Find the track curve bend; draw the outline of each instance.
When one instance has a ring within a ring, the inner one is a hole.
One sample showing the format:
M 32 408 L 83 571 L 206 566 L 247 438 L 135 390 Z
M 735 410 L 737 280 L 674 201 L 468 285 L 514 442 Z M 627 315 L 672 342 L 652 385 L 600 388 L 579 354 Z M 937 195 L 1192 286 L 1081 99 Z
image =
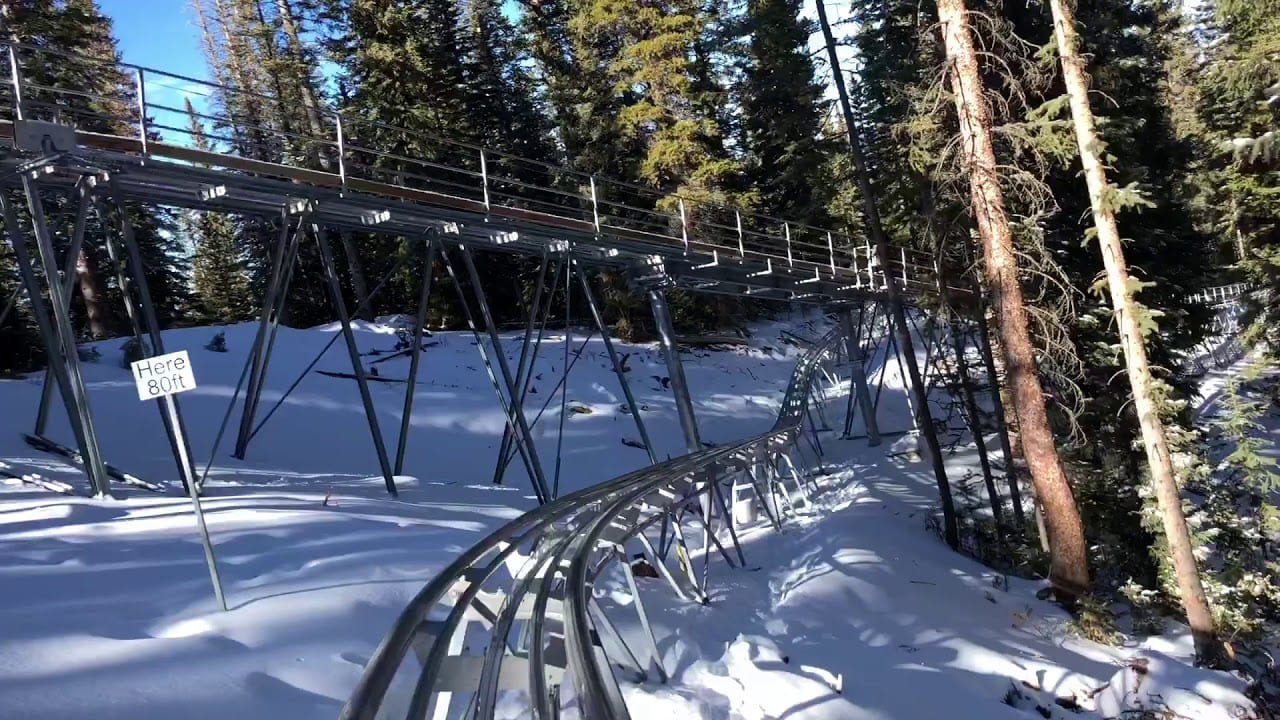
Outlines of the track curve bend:
M 634 542 L 673 591 L 688 601 L 707 603 L 705 566 L 700 583 L 684 542 L 681 518 L 696 522 L 730 565 L 731 555 L 707 529 L 718 516 L 728 523 L 727 488 L 746 488 L 776 529 L 783 520 L 779 498 L 789 506 L 807 496 L 806 482 L 789 458 L 802 434 L 818 384 L 831 376 L 821 370 L 841 353 L 846 338 L 839 325 L 812 344 L 795 366 L 773 429 L 748 439 L 671 459 L 559 498 L 511 521 L 465 551 L 415 596 L 380 643 L 341 714 L 342 720 L 471 718 L 491 720 L 503 693 L 524 694 L 533 718 L 551 720 L 560 716 L 559 686 L 567 673 L 582 718 L 617 720 L 630 718 L 613 668 L 632 668 L 636 677 L 665 677 L 625 548 Z M 646 638 L 640 660 L 592 597 L 593 582 L 620 558 Z M 483 656 L 463 653 L 478 644 L 484 647 Z M 661 527 L 657 543 L 649 534 Z

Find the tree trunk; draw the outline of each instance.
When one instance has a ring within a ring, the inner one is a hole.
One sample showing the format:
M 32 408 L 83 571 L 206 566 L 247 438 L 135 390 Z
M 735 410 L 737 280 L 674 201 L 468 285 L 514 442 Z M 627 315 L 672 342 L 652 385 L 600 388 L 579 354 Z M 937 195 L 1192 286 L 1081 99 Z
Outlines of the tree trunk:
M 77 281 L 85 307 L 86 317 L 90 335 L 94 339 L 102 339 L 111 335 L 111 315 L 108 298 L 98 277 L 97 270 L 86 248 L 82 250 L 76 261 L 76 269 Z
M 1069 484 L 1059 460 L 1037 372 L 1023 295 L 1019 284 L 1016 258 L 990 134 L 991 122 L 963 0 L 936 0 L 937 8 L 950 71 L 950 80 L 958 116 L 964 154 L 970 175 L 972 209 L 983 246 L 984 270 L 997 309 L 1000 343 L 1020 428 L 1022 444 L 1037 495 L 1043 507 L 1051 554 L 1050 579 L 1060 600 L 1068 604 L 1089 591 L 1089 578 L 1083 529 Z
M 1183 604 L 1193 635 L 1197 654 L 1202 662 L 1216 663 L 1221 660 L 1223 648 L 1218 641 L 1211 611 L 1201 583 L 1168 446 L 1155 395 L 1138 314 L 1140 310 L 1134 298 L 1115 215 L 1115 209 L 1108 200 L 1112 194 L 1103 163 L 1098 156 L 1099 140 L 1091 108 L 1083 65 L 1079 56 L 1072 12 L 1064 0 L 1050 0 L 1056 40 L 1094 220 L 1144 447 Z
M 277 11 L 280 16 L 287 44 L 287 51 L 298 72 L 296 80 L 303 104 L 308 127 L 313 139 L 321 139 L 326 137 L 326 131 L 321 116 L 319 105 L 308 68 L 305 64 L 305 56 L 297 24 L 294 18 L 292 5 L 289 0 L 276 0 Z M 333 163 L 327 152 L 322 150 L 314 154 L 322 170 L 331 171 Z
M 885 287 L 898 345 L 906 365 L 911 394 L 914 399 L 915 425 L 924 438 L 940 496 L 944 522 L 944 539 L 953 550 L 959 547 L 959 537 L 953 499 L 933 421 L 928 408 L 928 398 L 921 377 L 897 281 L 890 270 L 886 239 L 878 212 L 869 174 L 836 51 L 835 41 L 826 14 L 823 0 L 816 0 L 816 7 L 847 131 L 850 154 L 854 162 L 861 204 L 880 267 L 884 273 Z

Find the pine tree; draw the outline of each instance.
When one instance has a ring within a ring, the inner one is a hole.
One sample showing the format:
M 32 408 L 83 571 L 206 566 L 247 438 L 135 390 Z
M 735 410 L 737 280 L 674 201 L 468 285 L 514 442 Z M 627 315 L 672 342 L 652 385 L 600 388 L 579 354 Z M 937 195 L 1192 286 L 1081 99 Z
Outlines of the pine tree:
M 966 164 L 969 169 L 973 212 L 983 247 L 984 271 L 995 301 L 1002 352 L 1020 427 L 1020 436 L 1028 466 L 1043 510 L 1052 556 L 1051 578 L 1061 598 L 1070 602 L 1089 591 L 1089 578 L 1083 529 L 1077 508 L 1059 458 L 1036 367 L 1011 233 L 991 138 L 991 119 L 964 0 L 937 0 L 937 6 Z
M 832 148 L 822 141 L 820 123 L 828 107 L 814 78 L 814 65 L 808 50 L 808 39 L 814 29 L 801 16 L 800 0 L 748 0 L 744 28 L 748 35 L 746 57 L 738 90 L 738 103 L 742 109 L 742 145 L 748 157 L 748 182 L 760 200 L 756 209 L 765 214 L 820 226 L 831 224 L 826 208 L 831 198 L 825 172 L 826 155 Z
M 686 212 L 697 212 L 687 206 L 708 203 L 731 204 L 729 188 L 742 167 L 729 156 L 718 120 L 705 114 L 709 104 L 705 62 L 697 62 L 695 51 L 710 20 L 708 10 L 691 0 L 638 4 L 614 0 L 587 0 L 568 22 L 569 31 L 580 38 L 608 37 L 609 43 L 601 57 L 605 76 L 623 100 L 615 121 L 621 141 L 638 143 L 643 149 L 636 172 L 642 182 L 664 193 L 677 193 L 687 199 Z M 669 194 L 658 206 L 674 212 L 677 203 Z
M 1198 87 L 1200 100 L 1199 115 L 1206 128 L 1208 141 L 1218 149 L 1210 166 L 1208 206 L 1214 225 L 1237 246 L 1240 267 L 1260 293 L 1251 300 L 1263 337 L 1273 350 L 1280 348 L 1280 200 L 1274 192 L 1280 173 L 1276 150 L 1280 126 L 1280 9 L 1278 0 L 1219 0 L 1204 5 L 1209 34 L 1202 46 L 1207 57 Z
M 23 65 L 24 83 L 56 89 L 28 93 L 32 117 L 70 124 L 85 130 L 129 136 L 138 135 L 135 84 L 118 66 L 119 56 L 111 30 L 111 22 L 91 0 L 5 0 L 3 7 L 7 29 L 20 42 L 74 53 L 51 63 L 47 57 L 32 57 Z M 143 262 L 143 271 L 160 323 L 167 324 L 183 319 L 188 299 L 184 283 L 185 261 L 172 237 L 173 215 L 169 210 L 126 205 Z M 105 228 L 93 223 L 76 266 L 78 293 L 72 310 L 89 337 L 107 337 L 119 329 L 123 320 L 119 292 L 114 285 L 106 254 L 101 249 L 102 232 L 119 233 L 118 225 Z M 68 241 L 64 226 L 75 212 L 65 195 L 45 192 L 42 197 L 58 250 Z
M 236 241 L 237 229 L 235 223 L 223 213 L 191 210 L 185 213 L 182 224 L 190 244 L 194 247 L 192 262 L 196 312 L 202 322 L 224 324 L 247 320 L 255 315 L 255 307 Z M 194 147 L 207 152 L 211 148 L 204 136 L 204 129 L 187 99 L 185 105 Z
M 1097 131 L 1079 47 L 1073 12 L 1064 0 L 1050 0 L 1057 48 L 1063 71 L 1079 152 L 1090 197 L 1095 228 L 1102 255 L 1141 433 L 1184 608 L 1195 640 L 1196 654 L 1202 662 L 1218 664 L 1222 655 L 1212 615 L 1200 579 L 1163 422 L 1160 417 L 1158 389 L 1150 371 L 1144 337 L 1155 328 L 1149 310 L 1139 304 L 1134 295 L 1142 285 L 1129 274 L 1116 217 L 1118 210 L 1141 202 L 1132 189 L 1118 188 L 1110 183 L 1102 160 L 1103 144 Z

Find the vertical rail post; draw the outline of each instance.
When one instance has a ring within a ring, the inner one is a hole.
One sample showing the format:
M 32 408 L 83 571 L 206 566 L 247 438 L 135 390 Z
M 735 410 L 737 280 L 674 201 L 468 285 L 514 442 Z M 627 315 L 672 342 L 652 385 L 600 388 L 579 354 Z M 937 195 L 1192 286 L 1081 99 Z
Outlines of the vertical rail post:
M 139 117 L 139 136 L 142 153 L 145 158 L 149 153 L 149 141 L 147 131 L 147 114 L 146 110 L 147 106 L 144 72 L 142 68 L 135 68 L 135 77 L 137 101 Z
M 688 229 L 688 224 L 685 205 L 683 198 L 678 198 L 681 226 L 681 230 L 684 252 L 687 255 L 690 249 L 690 243 Z
M 337 161 L 341 187 L 344 193 L 347 188 L 347 177 L 345 163 L 345 136 L 341 113 L 334 113 L 337 148 Z
M 488 178 L 486 154 L 483 148 L 479 149 L 479 154 L 483 191 L 483 198 L 486 214 L 487 216 L 490 211 L 491 205 Z
M 784 222 L 784 233 L 788 266 L 793 267 L 794 266 L 792 249 L 792 241 L 789 223 Z
M 902 268 L 902 280 L 905 287 L 908 280 L 907 269 L 907 263 L 905 253 L 905 248 L 900 248 L 900 253 Z
M 832 233 L 829 231 L 826 233 L 829 256 L 830 267 L 833 277 L 836 275 L 836 267 L 834 255 L 834 249 Z
M 739 254 L 740 258 L 745 258 L 745 253 L 744 234 L 742 225 L 741 214 L 739 210 L 735 209 L 735 215 Z

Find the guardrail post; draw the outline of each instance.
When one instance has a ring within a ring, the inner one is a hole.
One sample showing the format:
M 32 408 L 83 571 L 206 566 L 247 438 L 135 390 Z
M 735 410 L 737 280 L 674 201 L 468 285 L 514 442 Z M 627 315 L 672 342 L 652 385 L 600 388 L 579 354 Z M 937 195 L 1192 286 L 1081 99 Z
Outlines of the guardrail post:
M 788 222 L 784 222 L 784 232 L 786 247 L 788 266 L 793 268 L 792 240 Z
M 483 199 L 487 216 L 491 207 L 488 179 L 486 155 L 482 147 L 479 152 L 483 191 Z
M 907 272 L 907 264 L 905 254 L 905 248 L 900 248 L 900 254 L 902 266 L 902 278 L 905 288 L 905 285 L 908 279 Z
M 343 192 L 345 193 L 347 188 L 347 177 L 345 165 L 345 135 L 341 115 L 335 112 L 335 123 L 337 147 L 337 160 L 341 186 Z
M 829 256 L 830 267 L 833 277 L 836 273 L 836 266 L 834 256 L 834 249 L 832 233 L 829 231 L 826 233 Z
M 598 201 L 597 190 L 594 176 L 589 176 L 591 204 L 592 202 L 593 225 L 595 233 L 599 236 L 600 230 L 600 217 L 598 207 Z
M 867 269 L 869 285 L 872 290 L 874 290 L 876 286 L 874 275 L 874 267 L 876 264 L 876 258 L 873 254 L 869 241 L 864 239 L 864 244 L 868 259 L 868 265 Z
M 136 91 L 139 117 L 139 138 L 141 143 L 142 153 L 145 157 L 149 152 L 148 143 L 147 126 L 146 99 L 144 73 L 143 69 L 136 67 L 135 72 Z
M 690 245 L 688 229 L 688 224 L 685 205 L 683 198 L 678 199 L 681 225 L 682 238 L 685 254 L 689 254 Z
M 11 76 L 14 95 L 14 104 L 15 120 L 21 120 L 26 118 L 23 110 L 24 98 L 23 86 L 20 68 L 15 47 L 11 44 L 6 48 L 10 64 Z
M 735 209 L 735 215 L 738 243 L 740 257 L 745 257 L 745 253 L 744 236 L 740 211 Z

